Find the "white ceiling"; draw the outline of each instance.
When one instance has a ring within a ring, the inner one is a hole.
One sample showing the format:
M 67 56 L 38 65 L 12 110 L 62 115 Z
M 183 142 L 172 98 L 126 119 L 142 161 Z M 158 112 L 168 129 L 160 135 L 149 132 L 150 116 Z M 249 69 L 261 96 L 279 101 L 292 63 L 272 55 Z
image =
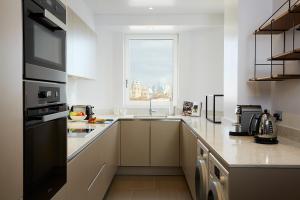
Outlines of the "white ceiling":
M 224 5 L 223 0 L 84 0 L 91 9 L 97 14 L 119 14 L 138 15 L 161 14 L 217 14 L 223 13 L 223 9 Z M 151 6 L 152 10 L 149 9 Z

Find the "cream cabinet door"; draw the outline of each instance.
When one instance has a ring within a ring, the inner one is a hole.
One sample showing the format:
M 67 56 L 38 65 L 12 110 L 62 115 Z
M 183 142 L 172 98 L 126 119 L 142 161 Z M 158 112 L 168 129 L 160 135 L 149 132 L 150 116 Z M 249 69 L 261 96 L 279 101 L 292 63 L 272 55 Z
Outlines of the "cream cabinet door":
M 103 161 L 103 165 L 94 178 L 91 184 L 88 189 L 88 200 L 99 200 L 103 198 L 111 183 L 116 173 L 119 161 L 119 157 L 120 129 L 119 122 L 117 122 L 104 133 L 100 138 L 99 145 L 99 149 L 100 157 Z
M 196 167 L 197 155 L 197 138 L 185 124 L 183 124 L 182 127 L 182 153 L 181 151 L 182 159 L 182 167 L 189 187 L 192 195 L 193 199 L 196 199 L 195 178 Z
M 68 163 L 67 176 L 67 183 L 66 187 L 67 191 L 67 200 L 77 200 L 87 199 L 91 200 L 102 199 L 106 192 L 116 172 L 118 164 L 119 158 L 119 130 L 120 132 L 119 121 L 107 130 L 98 138 L 89 145 L 72 160 Z
M 150 166 L 150 121 L 136 120 L 132 120 L 134 121 L 122 121 L 121 124 L 121 166 Z
M 67 170 L 67 199 L 72 200 L 79 200 L 86 199 L 88 193 L 88 188 L 92 180 L 90 177 L 90 168 L 88 164 L 91 158 L 88 151 L 85 150 L 78 155 L 72 160 L 68 163 Z
M 95 79 L 97 58 L 96 51 L 97 53 L 97 34 L 77 15 L 70 7 L 67 10 L 67 50 L 68 48 L 67 55 L 67 71 L 68 75 L 76 76 L 91 79 Z
M 180 153 L 179 150 L 180 142 L 179 137 L 180 121 L 151 121 L 151 142 L 150 140 L 151 148 L 151 166 L 172 167 L 179 167 L 179 157 Z
M 109 186 L 105 178 L 106 170 L 107 169 L 105 164 L 104 164 L 96 176 L 92 183 L 88 189 L 88 198 L 85 199 L 92 200 L 100 200 L 104 197 L 108 187 Z

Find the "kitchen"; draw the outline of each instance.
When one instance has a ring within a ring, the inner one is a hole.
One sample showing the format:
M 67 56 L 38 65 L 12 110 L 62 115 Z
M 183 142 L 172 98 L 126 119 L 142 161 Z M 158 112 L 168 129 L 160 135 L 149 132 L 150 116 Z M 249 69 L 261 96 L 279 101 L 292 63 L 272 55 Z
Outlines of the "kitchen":
M 1 71 L 0 75 L 1 89 L 1 125 L 0 156 L 2 160 L 0 170 L 1 187 L 0 199 L 184 199 L 217 199 L 221 200 L 258 199 L 299 199 L 298 181 L 300 177 L 299 103 L 299 49 L 298 18 L 300 1 L 296 0 L 245 0 L 190 0 L 186 1 L 176 0 L 126 0 L 5 0 L 0 3 L 0 21 L 1 25 L 0 39 Z

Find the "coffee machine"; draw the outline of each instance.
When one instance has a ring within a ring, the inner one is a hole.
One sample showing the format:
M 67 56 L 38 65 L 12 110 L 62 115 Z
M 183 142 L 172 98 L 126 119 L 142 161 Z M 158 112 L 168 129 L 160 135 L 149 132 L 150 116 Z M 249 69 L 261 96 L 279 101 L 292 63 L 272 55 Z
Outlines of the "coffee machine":
M 262 108 L 261 105 L 237 105 L 235 112 L 236 116 L 236 123 L 233 124 L 235 128 L 235 130 L 230 132 L 229 134 L 232 136 L 251 136 L 252 134 L 249 130 L 250 123 L 253 116 L 260 116 L 262 112 Z

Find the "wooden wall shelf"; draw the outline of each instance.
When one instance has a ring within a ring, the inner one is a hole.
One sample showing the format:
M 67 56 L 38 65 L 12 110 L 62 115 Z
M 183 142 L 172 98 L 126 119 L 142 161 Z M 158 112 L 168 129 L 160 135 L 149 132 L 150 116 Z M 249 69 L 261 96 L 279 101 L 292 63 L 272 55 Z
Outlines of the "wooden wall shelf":
M 280 34 L 291 29 L 292 28 L 300 24 L 300 4 L 298 3 L 295 5 L 287 11 L 280 15 L 279 17 L 275 18 L 261 26 L 257 31 L 256 33 L 259 34 Z M 294 18 L 295 20 L 292 19 Z
M 276 55 L 271 58 L 267 59 L 270 61 L 271 60 L 275 61 L 278 60 L 300 60 L 300 49 L 295 49 L 295 50 L 283 53 Z
M 255 55 L 254 74 L 254 78 L 250 79 L 249 78 L 249 82 L 256 81 L 281 81 L 295 79 L 300 79 L 300 74 L 285 74 L 285 61 L 296 61 L 300 60 L 300 48 L 295 48 L 295 36 L 296 30 L 300 30 L 300 28 L 295 27 L 300 24 L 300 0 L 286 0 L 284 4 L 276 11 L 273 14 L 269 19 L 254 32 L 255 38 Z M 270 58 L 266 59 L 271 63 L 269 64 L 261 64 L 257 63 L 257 35 L 261 35 L 263 34 L 269 34 L 271 41 L 271 47 Z M 279 34 L 283 33 L 283 53 L 276 55 L 273 54 L 273 34 Z M 257 66 L 264 66 L 270 65 L 270 77 L 257 77 Z M 291 51 L 286 51 L 286 32 L 291 29 L 293 29 L 292 39 L 293 45 Z M 273 71 L 273 67 L 277 65 L 282 65 L 282 74 L 278 74 L 274 75 Z M 286 9 L 279 17 L 275 17 L 276 13 L 277 14 L 284 9 Z M 282 64 L 277 63 L 273 63 L 273 61 L 283 61 Z
M 289 80 L 296 79 L 300 79 L 300 74 L 295 74 L 283 75 L 282 74 L 272 77 L 264 77 L 253 79 L 249 79 L 250 82 L 257 81 L 263 82 L 264 81 L 280 81 Z

